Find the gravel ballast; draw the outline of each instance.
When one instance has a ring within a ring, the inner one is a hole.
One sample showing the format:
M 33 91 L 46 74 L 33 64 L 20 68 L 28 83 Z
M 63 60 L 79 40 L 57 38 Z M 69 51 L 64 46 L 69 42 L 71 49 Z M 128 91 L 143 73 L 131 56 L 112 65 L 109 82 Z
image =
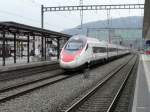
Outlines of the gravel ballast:
M 57 70 L 54 70 L 41 73 L 37 73 L 39 74 L 29 76 L 17 78 L 15 79 L 4 81 L 0 81 L 0 90 L 4 88 L 6 88 L 12 86 L 13 86 L 27 82 L 30 82 L 40 79 L 47 77 L 57 76 L 56 75 L 64 72 L 60 69 Z
M 86 91 L 87 91 L 101 79 L 108 73 L 121 64 L 122 64 L 128 60 L 132 56 L 127 56 L 125 57 L 109 63 L 109 64 L 104 65 L 91 70 L 89 78 L 84 78 L 82 73 L 73 77 L 60 82 L 43 88 L 36 90 L 32 92 L 19 97 L 6 102 L 0 104 L 0 112 L 52 112 L 59 111 L 66 105 L 70 103 L 79 96 Z

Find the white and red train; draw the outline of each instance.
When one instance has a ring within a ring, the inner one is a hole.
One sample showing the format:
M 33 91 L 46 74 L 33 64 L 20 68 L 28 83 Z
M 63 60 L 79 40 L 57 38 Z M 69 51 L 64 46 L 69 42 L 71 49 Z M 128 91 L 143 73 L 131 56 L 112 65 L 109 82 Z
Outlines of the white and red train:
M 110 59 L 124 55 L 129 53 L 129 49 L 125 47 L 117 45 L 111 44 L 108 43 L 103 41 L 99 41 L 99 40 L 95 38 L 91 38 L 79 35 L 78 35 L 71 37 L 61 50 L 59 63 L 61 68 L 67 70 L 72 70 L 84 67 L 87 67 L 87 65 L 91 65 L 96 63 L 100 61 L 106 61 Z

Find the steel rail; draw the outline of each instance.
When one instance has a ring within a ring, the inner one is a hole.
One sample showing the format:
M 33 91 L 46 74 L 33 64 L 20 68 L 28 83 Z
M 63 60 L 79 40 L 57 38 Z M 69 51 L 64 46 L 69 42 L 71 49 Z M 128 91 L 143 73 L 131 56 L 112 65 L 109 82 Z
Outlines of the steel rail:
M 36 81 L 25 82 L 21 84 L 15 85 L 17 86 L 12 86 L 5 88 L 1 89 L 0 92 L 0 103 L 3 102 L 7 101 L 11 99 L 15 98 L 30 92 L 37 89 L 50 85 L 54 84 L 58 82 L 72 77 L 78 74 L 79 73 L 74 73 L 71 75 L 64 75 L 63 73 L 59 73 L 59 74 L 53 76 L 45 77 L 40 79 L 34 80 Z M 23 88 L 24 89 L 22 90 L 15 93 L 10 94 L 7 96 L 3 96 L 5 97 L 1 96 L 6 92 L 9 92 L 14 90 L 17 89 L 21 89 L 19 88 Z M 35 86 L 25 89 L 24 88 L 26 88 L 26 86 L 32 86 L 32 83 L 34 86 L 37 82 L 37 84 L 41 82 L 42 81 L 44 82 L 43 83 L 39 85 Z M 115 68 L 115 69 L 119 67 L 121 70 L 120 65 Z M 51 80 L 45 83 L 44 81 L 47 81 L 45 80 Z M 56 80 L 51 81 L 52 78 L 53 78 Z M 56 78 L 58 77 L 58 79 L 55 79 Z
M 58 75 L 55 77 L 48 79 L 46 79 L 51 81 L 44 82 L 44 80 L 46 80 L 45 78 L 41 84 L 41 81 L 40 81 L 33 83 L 31 81 L 31 84 L 26 84 L 28 85 L 24 84 L 24 86 L 18 86 L 20 87 L 16 89 L 22 89 L 20 90 L 16 90 L 19 92 L 12 93 L 3 97 L 3 94 L 5 94 L 5 91 L 4 93 L 0 93 L 0 103 L 7 101 L 11 99 L 13 99 L 20 96 L 30 92 L 37 89 L 48 86 L 49 85 L 51 85 L 66 79 L 73 77 L 75 75 L 76 75 L 77 74 L 72 75 Z M 14 91 L 12 90 L 8 89 L 10 90 L 6 92 Z M 26 87 L 26 86 L 30 86 L 31 87 Z M 37 85 L 34 84 L 38 83 L 37 84 Z
M 84 102 L 90 97 L 101 87 L 106 83 L 104 82 L 106 82 L 117 73 L 128 64 L 131 59 L 135 57 L 134 56 L 128 60 L 127 63 L 123 64 L 120 66 L 118 66 L 120 67 L 116 69 L 112 72 L 107 74 L 105 78 L 97 85 L 92 89 L 85 95 L 70 107 L 64 112 L 70 112 L 74 111 Z
M 6 87 L 0 88 L 0 93 L 8 91 L 12 89 L 15 89 L 20 87 L 23 86 L 35 83 L 41 81 L 45 80 L 49 78 L 53 78 L 59 75 L 61 75 L 65 72 L 61 72 L 56 74 L 55 74 L 51 76 L 40 77 L 40 78 L 33 80 L 27 81 L 20 83 L 14 84 L 16 85 L 11 85 Z M 44 72 L 42 73 L 52 72 L 56 70 L 53 70 Z M 119 67 L 120 65 L 115 68 L 115 69 Z M 40 72 L 39 74 L 41 74 Z M 58 68 L 58 70 L 59 70 L 59 69 Z M 110 70 L 110 72 L 111 72 L 111 71 Z
M 0 70 L 0 81 L 6 81 L 22 77 L 27 77 L 25 76 L 33 75 L 39 73 L 48 72 L 46 71 L 51 71 L 55 70 L 59 68 L 59 64 L 54 62 L 55 63 L 44 62 L 46 63 L 42 62 L 44 63 L 38 63 L 23 65 L 19 65 L 6 68 L 5 67 L 1 69 Z
M 137 57 L 136 60 L 128 72 L 127 75 L 119 89 L 112 102 L 107 111 L 108 112 L 112 112 L 112 110 L 113 110 L 116 103 L 117 103 L 118 99 L 120 96 L 129 78 L 130 74 L 131 74 L 134 67 L 137 61 Z
M 0 93 L 8 91 L 14 89 L 19 88 L 19 87 L 31 84 L 39 82 L 47 79 L 57 77 L 58 75 L 62 75 L 63 73 L 64 72 L 59 72 L 61 73 L 54 74 L 51 76 L 40 77 L 40 78 L 33 80 L 23 82 L 15 84 L 16 85 L 12 85 L 2 88 L 0 88 Z M 53 71 L 48 71 L 48 72 L 52 72 Z M 46 73 L 47 73 L 47 72 L 43 72 Z M 43 73 L 38 73 L 41 74 Z

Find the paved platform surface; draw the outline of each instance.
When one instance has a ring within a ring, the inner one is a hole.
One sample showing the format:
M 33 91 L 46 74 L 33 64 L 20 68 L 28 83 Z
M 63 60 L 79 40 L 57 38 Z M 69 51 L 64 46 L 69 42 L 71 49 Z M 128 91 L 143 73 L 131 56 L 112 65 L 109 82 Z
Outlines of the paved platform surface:
M 17 68 L 15 69 L 25 67 L 30 66 L 28 67 L 33 66 L 44 64 L 47 64 L 52 63 L 52 64 L 57 62 L 56 56 L 55 58 L 54 56 L 51 60 L 43 61 L 38 60 L 34 61 L 33 61 L 31 56 L 30 58 L 30 63 L 27 63 L 27 57 L 19 58 L 17 58 L 17 61 L 14 65 L 14 61 L 12 57 L 8 58 L 6 60 L 6 65 L 4 66 L 2 66 L 2 58 L 0 58 L 0 71 L 6 71 L 7 70 Z
M 25 57 L 17 57 L 16 60 L 16 64 L 26 64 L 27 62 L 27 57 L 23 56 Z M 14 65 L 14 58 L 13 57 L 9 57 L 5 59 L 6 66 L 10 66 Z M 30 56 L 30 62 L 40 62 L 41 60 L 41 59 L 36 57 Z M 57 57 L 51 57 L 50 59 L 48 56 L 46 60 L 48 61 L 53 60 L 57 60 Z M 3 61 L 1 60 L 3 60 L 1 56 L 0 59 L 0 68 L 2 65 Z
M 150 55 L 146 55 L 142 54 L 140 57 L 139 65 L 138 67 L 138 71 L 136 83 L 134 98 L 132 112 L 150 112 Z

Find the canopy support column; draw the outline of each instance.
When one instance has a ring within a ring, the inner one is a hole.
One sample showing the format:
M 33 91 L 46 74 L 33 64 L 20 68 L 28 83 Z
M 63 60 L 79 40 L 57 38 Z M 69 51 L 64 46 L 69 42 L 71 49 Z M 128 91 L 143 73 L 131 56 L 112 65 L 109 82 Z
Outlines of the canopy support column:
M 43 39 L 43 35 L 41 38 L 41 54 L 43 59 L 44 53 L 44 49 L 43 44 L 44 46 Z
M 61 39 L 57 38 L 57 59 L 59 59 L 60 49 L 60 40 Z
M 46 55 L 47 47 L 46 49 L 47 45 L 46 47 L 47 39 L 45 36 L 45 61 L 46 59 Z
M 16 63 L 16 32 L 14 35 L 14 63 Z
M 5 62 L 6 54 L 5 49 L 6 51 L 5 47 L 6 49 L 5 44 L 5 31 L 4 30 L 2 36 L 3 34 L 3 38 L 2 51 L 3 62 L 3 66 L 5 66 Z
M 33 44 L 32 42 L 33 46 L 33 56 L 35 56 L 35 36 L 33 36 Z
M 29 43 L 30 36 L 28 34 L 27 39 L 27 63 L 31 62 L 30 61 L 30 53 L 29 48 L 30 50 Z

